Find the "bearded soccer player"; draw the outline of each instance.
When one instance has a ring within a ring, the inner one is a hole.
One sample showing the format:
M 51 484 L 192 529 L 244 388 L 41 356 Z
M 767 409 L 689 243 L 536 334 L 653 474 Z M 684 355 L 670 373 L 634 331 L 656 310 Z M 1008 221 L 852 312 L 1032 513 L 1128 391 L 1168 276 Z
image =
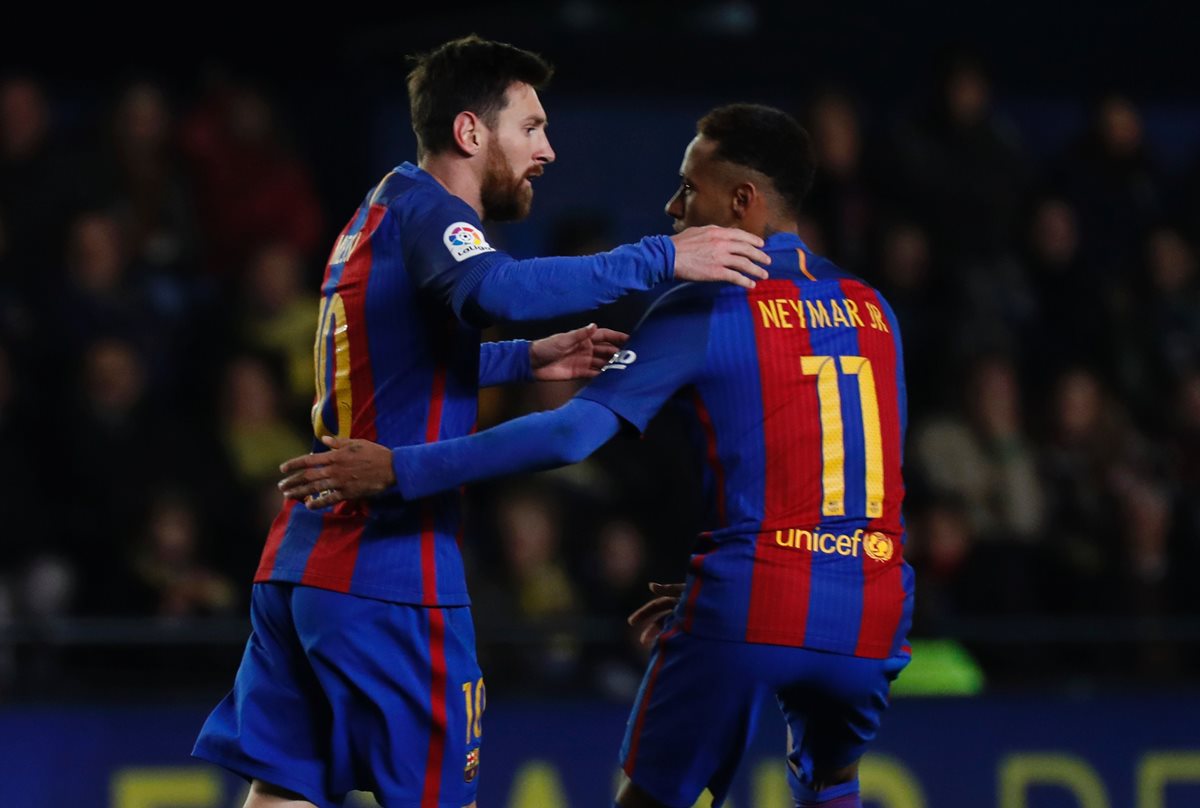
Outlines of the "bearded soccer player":
M 390 450 L 366 441 L 328 441 L 334 452 L 288 460 L 281 489 L 312 507 L 385 490 L 414 502 L 444 489 L 503 473 L 552 467 L 584 458 L 623 428 L 641 431 L 668 402 L 688 421 L 706 481 L 707 523 L 688 565 L 687 584 L 658 639 L 628 724 L 620 760 L 626 779 L 616 798 L 619 806 L 691 806 L 705 787 L 720 805 L 753 731 L 758 695 L 774 693 L 789 731 L 788 775 L 798 807 L 860 807 L 856 768 L 888 702 L 889 685 L 911 658 L 905 639 L 911 620 L 913 575 L 903 558 L 901 451 L 906 413 L 900 337 L 892 310 L 875 289 L 809 250 L 798 236 L 799 209 L 814 172 L 810 137 L 789 115 L 769 107 L 736 104 L 709 112 L 683 157 L 681 186 L 666 207 L 678 230 L 703 223 L 737 226 L 765 238 L 771 277 L 751 290 L 685 283 L 660 298 L 600 377 L 558 410 L 526 416 L 464 439 Z
M 552 71 L 537 55 L 472 36 L 445 44 L 419 59 L 409 78 L 413 124 L 419 144 L 419 167 L 406 163 L 391 171 L 371 190 L 336 242 L 326 268 L 315 344 L 317 397 L 312 413 L 314 434 L 409 445 L 465 436 L 474 429 L 478 387 L 518 379 L 592 377 L 625 336 L 591 327 L 539 341 L 480 345 L 479 328 L 489 322 L 542 319 L 585 310 L 671 278 L 752 284 L 765 276 L 760 237 L 717 227 L 652 238 L 596 256 L 518 261 L 488 246 L 481 221 L 522 218 L 530 209 L 533 179 L 554 159 L 538 92 Z M 312 511 L 289 500 L 270 529 L 251 597 L 252 632 L 232 691 L 215 709 L 200 733 L 194 752 L 251 780 L 248 808 L 285 805 L 340 806 L 349 790 L 370 790 L 383 806 L 462 806 L 474 803 L 485 700 L 457 537 L 460 530 L 458 494 L 453 492 L 416 501 L 393 495 Z

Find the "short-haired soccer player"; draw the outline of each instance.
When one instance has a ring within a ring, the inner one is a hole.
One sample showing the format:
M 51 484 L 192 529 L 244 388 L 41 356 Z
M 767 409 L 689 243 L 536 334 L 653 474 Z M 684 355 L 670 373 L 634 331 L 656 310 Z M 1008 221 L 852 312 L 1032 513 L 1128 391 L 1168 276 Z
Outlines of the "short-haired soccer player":
M 469 37 L 447 43 L 421 58 L 409 77 L 412 116 L 419 146 L 419 166 L 404 162 L 372 188 L 339 237 L 326 264 L 315 344 L 317 396 L 312 412 L 313 434 L 408 445 L 466 436 L 474 427 L 479 386 L 524 379 L 590 377 L 625 337 L 591 327 L 538 341 L 480 344 L 480 327 L 490 322 L 541 319 L 582 311 L 672 278 L 729 282 L 749 286 L 766 275 L 760 237 L 717 227 L 646 239 L 601 255 L 518 261 L 488 246 L 482 221 L 521 218 L 530 210 L 533 180 L 554 157 L 538 92 L 552 71 L 539 56 L 505 44 Z M 251 597 L 252 632 L 232 692 L 219 704 L 202 728 L 193 754 L 222 765 L 252 781 L 248 808 L 282 805 L 339 806 L 349 790 L 370 790 L 383 806 L 462 806 L 474 803 L 485 700 L 457 537 L 461 526 L 457 492 L 413 501 L 394 494 L 314 512 L 288 501 L 269 531 Z

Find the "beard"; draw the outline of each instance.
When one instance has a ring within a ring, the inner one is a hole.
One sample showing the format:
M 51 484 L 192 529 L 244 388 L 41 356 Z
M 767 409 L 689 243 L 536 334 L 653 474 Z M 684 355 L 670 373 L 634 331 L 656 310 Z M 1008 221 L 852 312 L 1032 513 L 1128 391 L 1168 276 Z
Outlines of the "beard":
M 488 146 L 487 163 L 481 187 L 481 200 L 485 219 L 498 222 L 515 221 L 525 218 L 531 210 L 533 189 L 525 184 L 526 175 L 517 175 L 498 144 L 493 139 Z

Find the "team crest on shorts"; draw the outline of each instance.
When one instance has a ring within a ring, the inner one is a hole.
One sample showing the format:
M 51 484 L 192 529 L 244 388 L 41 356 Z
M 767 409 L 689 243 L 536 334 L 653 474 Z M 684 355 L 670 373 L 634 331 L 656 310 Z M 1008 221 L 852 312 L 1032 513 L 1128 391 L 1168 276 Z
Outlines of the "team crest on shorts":
M 466 764 L 464 768 L 464 778 L 465 782 L 469 783 L 473 781 L 477 775 L 479 766 L 479 749 L 477 748 L 467 752 L 466 757 Z
M 492 247 L 487 243 L 481 231 L 467 222 L 457 222 L 446 228 L 443 237 L 444 244 L 454 259 L 459 262 L 463 261 L 475 255 L 495 251 Z

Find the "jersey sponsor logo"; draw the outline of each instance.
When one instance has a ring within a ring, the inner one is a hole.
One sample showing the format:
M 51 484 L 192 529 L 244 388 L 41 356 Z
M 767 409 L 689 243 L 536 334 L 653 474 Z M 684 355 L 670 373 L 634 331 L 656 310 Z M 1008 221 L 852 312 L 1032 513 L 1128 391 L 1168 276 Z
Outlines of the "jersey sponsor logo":
M 789 528 L 775 531 L 775 543 L 782 547 L 808 551 L 828 555 L 858 557 L 860 547 L 869 558 L 882 563 L 889 561 L 894 553 L 894 542 L 887 535 L 877 531 L 869 533 L 859 529 L 850 534 L 835 534 L 821 531 Z
M 628 350 L 622 350 L 613 356 L 608 363 L 601 368 L 601 372 L 612 370 L 625 370 L 636 361 L 637 357 L 636 351 Z
M 477 748 L 467 752 L 466 757 L 466 764 L 464 768 L 464 778 L 465 782 L 469 783 L 473 781 L 477 775 L 479 766 L 479 749 Z
M 495 251 L 486 241 L 479 229 L 466 222 L 458 222 L 450 225 L 445 231 L 443 238 L 445 245 L 456 261 L 460 262 L 475 255 Z

